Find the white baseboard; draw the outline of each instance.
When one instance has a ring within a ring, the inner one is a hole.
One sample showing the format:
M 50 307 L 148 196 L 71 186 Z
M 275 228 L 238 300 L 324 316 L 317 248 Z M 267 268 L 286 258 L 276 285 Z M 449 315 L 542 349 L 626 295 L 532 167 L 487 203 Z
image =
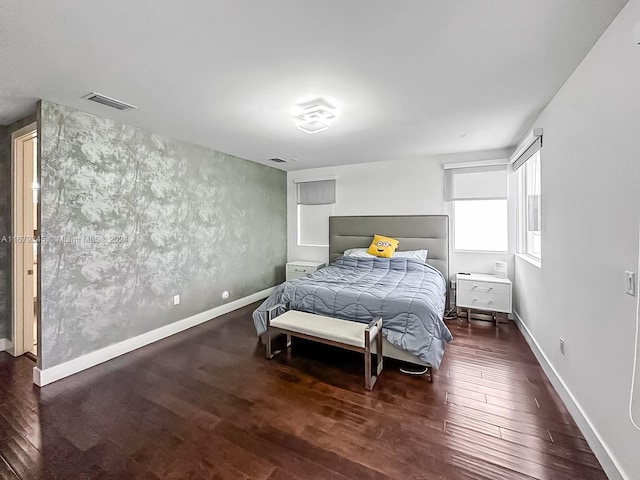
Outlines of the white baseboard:
M 9 339 L 5 338 L 1 338 L 0 341 L 0 351 L 6 351 L 11 350 L 12 346 L 12 342 Z
M 267 297 L 274 291 L 275 286 L 253 294 L 181 320 L 151 331 L 90 353 L 56 366 L 44 369 L 34 368 L 33 375 L 33 382 L 41 387 L 137 349 L 193 327 Z
M 515 322 L 553 386 L 565 405 L 599 461 L 610 480 L 617 479 L 624 480 L 626 477 L 622 474 L 622 470 L 619 466 L 614 456 L 574 396 L 550 362 L 536 341 L 518 313 L 514 311 Z

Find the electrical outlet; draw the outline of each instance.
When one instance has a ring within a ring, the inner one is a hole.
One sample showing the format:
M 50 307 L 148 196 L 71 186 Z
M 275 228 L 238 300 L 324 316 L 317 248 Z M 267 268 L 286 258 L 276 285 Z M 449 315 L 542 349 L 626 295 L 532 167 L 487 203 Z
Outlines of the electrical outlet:
M 565 340 L 562 338 L 560 338 L 560 351 L 563 356 L 565 355 Z
M 636 282 L 635 277 L 635 273 L 630 271 L 625 271 L 625 293 L 629 295 L 634 296 L 636 295 L 635 288 Z
M 180 295 L 174 295 L 173 299 L 173 303 L 174 305 L 178 305 L 180 302 Z

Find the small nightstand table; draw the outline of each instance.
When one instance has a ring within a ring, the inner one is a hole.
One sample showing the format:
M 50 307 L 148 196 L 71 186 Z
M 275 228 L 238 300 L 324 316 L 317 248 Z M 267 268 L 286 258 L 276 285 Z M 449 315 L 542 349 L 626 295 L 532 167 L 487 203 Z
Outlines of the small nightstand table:
M 316 271 L 325 266 L 325 262 L 305 261 L 295 260 L 297 261 L 291 261 L 286 264 L 286 279 L 287 281 L 299 278 L 307 275 Z
M 510 314 L 512 310 L 512 284 L 510 280 L 506 278 L 499 278 L 493 275 L 477 274 L 464 275 L 459 273 L 456 276 L 456 290 L 457 294 L 456 303 L 456 307 L 467 308 L 468 321 L 470 321 L 471 309 L 476 309 L 491 312 L 498 327 L 498 318 L 496 314 L 497 312 Z

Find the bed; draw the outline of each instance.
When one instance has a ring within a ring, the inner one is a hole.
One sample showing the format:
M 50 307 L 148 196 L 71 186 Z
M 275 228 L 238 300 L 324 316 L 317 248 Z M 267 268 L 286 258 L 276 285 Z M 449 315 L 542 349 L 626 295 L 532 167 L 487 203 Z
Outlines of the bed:
M 278 304 L 285 304 L 291 309 L 365 323 L 369 323 L 376 316 L 382 316 L 384 341 L 383 350 L 385 356 L 420 366 L 438 368 L 446 345 L 452 337 L 442 319 L 447 299 L 449 270 L 448 217 L 443 215 L 423 216 L 363 216 L 331 217 L 329 221 L 329 265 L 309 276 L 283 283 L 273 293 L 252 315 L 258 335 L 264 333 L 267 309 Z M 385 259 L 348 257 L 342 255 L 347 249 L 368 247 L 375 232 L 400 240 L 398 251 L 425 249 L 429 251 L 426 263 L 406 258 Z

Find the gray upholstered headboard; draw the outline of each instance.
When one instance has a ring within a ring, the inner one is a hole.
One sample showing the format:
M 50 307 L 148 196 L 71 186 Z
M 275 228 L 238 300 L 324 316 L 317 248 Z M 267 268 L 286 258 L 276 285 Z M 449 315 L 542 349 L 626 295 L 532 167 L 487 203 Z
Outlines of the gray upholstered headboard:
M 349 248 L 364 248 L 369 246 L 374 234 L 378 234 L 394 238 L 400 241 L 398 251 L 428 249 L 427 263 L 441 271 L 448 284 L 449 280 L 449 221 L 447 215 L 417 215 L 415 216 L 337 216 L 329 218 L 329 262 L 333 261 Z

